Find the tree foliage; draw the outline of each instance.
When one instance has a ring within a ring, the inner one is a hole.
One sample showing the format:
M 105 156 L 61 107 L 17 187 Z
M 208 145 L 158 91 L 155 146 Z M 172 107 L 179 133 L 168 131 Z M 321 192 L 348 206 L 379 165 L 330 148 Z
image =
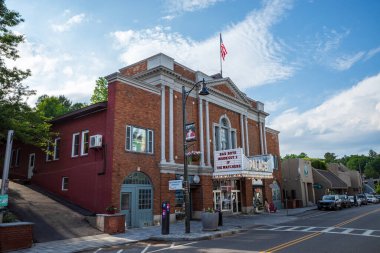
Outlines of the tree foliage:
M 11 129 L 15 130 L 15 138 L 25 143 L 44 146 L 49 138 L 49 125 L 42 116 L 28 106 L 25 101 L 31 95 L 35 94 L 35 90 L 30 90 L 28 86 L 21 84 L 31 74 L 30 70 L 21 70 L 15 67 L 9 67 L 19 56 L 17 46 L 24 41 L 24 36 L 16 34 L 10 29 L 24 21 L 21 17 L 19 13 L 8 9 L 5 4 L 4 0 L 0 0 L 0 113 L 0 143 L 4 143 L 7 135 L 7 131 Z
M 325 162 L 320 159 L 311 159 L 311 164 L 313 168 L 318 169 L 327 170 L 327 167 Z
M 286 157 L 283 157 L 283 160 L 289 159 L 302 158 L 300 159 L 309 158 L 307 154 L 303 152 L 302 151 L 299 155 L 293 154 L 288 154 L 284 156 Z
M 99 77 L 96 81 L 96 85 L 92 96 L 90 99 L 91 103 L 94 104 L 99 102 L 103 102 L 108 100 L 108 84 L 107 80 L 103 77 Z
M 335 154 L 335 153 L 326 152 L 324 156 L 325 160 L 325 162 L 326 164 L 331 163 L 337 162 L 336 158 L 338 157 Z
M 50 119 L 64 114 L 74 110 L 77 110 L 87 105 L 83 103 L 77 103 L 73 104 L 70 100 L 63 95 L 57 96 L 53 96 L 43 95 L 38 98 L 36 105 L 36 108 L 37 112 L 41 113 L 43 116 Z

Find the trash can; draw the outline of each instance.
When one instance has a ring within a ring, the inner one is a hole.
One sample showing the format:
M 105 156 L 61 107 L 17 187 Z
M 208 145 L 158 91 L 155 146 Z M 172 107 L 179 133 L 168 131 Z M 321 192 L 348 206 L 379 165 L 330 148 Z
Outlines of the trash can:
M 162 235 L 166 235 L 169 234 L 170 228 L 170 203 L 167 201 L 163 201 L 162 204 L 162 223 L 161 221 L 162 229 Z

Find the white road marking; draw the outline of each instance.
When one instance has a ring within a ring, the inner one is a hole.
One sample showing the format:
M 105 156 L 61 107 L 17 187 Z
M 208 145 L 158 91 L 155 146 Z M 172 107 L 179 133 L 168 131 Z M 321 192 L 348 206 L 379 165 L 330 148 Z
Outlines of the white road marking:
M 157 252 L 165 250 L 177 248 L 183 246 L 185 246 L 197 243 L 199 242 L 191 242 L 189 243 L 184 244 L 176 245 L 172 247 L 172 245 L 169 247 L 164 248 L 148 252 L 150 253 Z
M 278 230 L 286 227 L 290 227 L 288 226 L 280 226 L 278 227 L 277 227 L 269 229 L 267 230 L 273 230 L 271 231 L 275 230 Z
M 327 233 L 335 229 L 337 227 L 331 227 L 327 228 L 319 232 L 326 233 Z
M 123 249 L 122 249 L 118 251 L 116 252 L 118 253 L 122 253 L 123 251 Z
M 347 234 L 351 233 L 354 229 L 347 229 L 342 232 L 341 233 L 343 234 Z
M 371 234 L 375 231 L 373 230 L 368 230 L 363 233 L 362 234 L 362 235 L 367 236 L 371 236 Z
M 145 253 L 149 248 L 151 245 L 152 244 L 148 244 L 144 249 L 145 250 L 141 251 L 141 253 Z
M 103 249 L 101 248 L 100 248 L 95 251 L 93 252 L 95 253 L 99 252 Z
M 298 226 L 297 226 L 284 230 L 287 231 L 291 231 L 296 229 L 300 227 Z
M 306 228 L 302 230 L 299 231 L 307 232 L 311 230 L 317 228 L 315 227 L 309 227 L 307 228 Z

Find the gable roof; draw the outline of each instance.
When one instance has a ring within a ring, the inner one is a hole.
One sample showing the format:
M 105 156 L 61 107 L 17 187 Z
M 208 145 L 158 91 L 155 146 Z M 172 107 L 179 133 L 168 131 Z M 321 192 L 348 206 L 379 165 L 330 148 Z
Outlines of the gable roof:
M 50 123 L 56 123 L 68 120 L 77 118 L 100 111 L 106 110 L 107 108 L 107 101 L 103 102 L 102 102 L 90 105 L 80 109 L 73 111 L 57 117 L 51 120 Z

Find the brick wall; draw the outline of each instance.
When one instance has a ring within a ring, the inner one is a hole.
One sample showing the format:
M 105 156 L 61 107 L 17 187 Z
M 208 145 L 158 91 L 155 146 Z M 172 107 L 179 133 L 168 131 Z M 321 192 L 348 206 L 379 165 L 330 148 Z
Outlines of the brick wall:
M 32 247 L 33 241 L 32 237 L 33 233 L 32 229 L 33 223 L 21 222 L 19 223 L 8 223 L 0 224 L 0 252 L 5 252 Z
M 132 76 L 136 74 L 144 71 L 147 70 L 147 60 L 145 60 L 141 62 L 128 67 L 124 68 L 120 70 L 120 73 L 125 76 Z
M 134 172 L 139 171 L 143 173 L 149 177 L 154 187 L 154 206 L 155 214 L 159 213 L 161 195 L 159 196 L 161 191 L 160 174 L 158 166 L 160 159 L 160 154 L 161 150 L 160 143 L 161 135 L 160 131 L 161 127 L 161 123 L 160 119 L 161 111 L 160 106 L 161 96 L 133 86 L 128 85 L 118 82 L 114 82 L 109 85 L 114 87 L 110 95 L 114 101 L 114 109 L 116 113 L 114 115 L 113 143 L 112 164 L 112 196 L 111 203 L 120 208 L 120 191 L 122 183 L 127 176 Z M 126 131 L 126 125 L 130 125 L 142 128 L 150 129 L 154 131 L 154 154 L 149 154 L 125 151 Z
M 224 85 L 216 85 L 212 86 L 212 88 L 222 92 L 232 97 L 236 97 L 234 93 L 235 92 L 232 92 L 230 88 L 223 84 Z
M 175 63 L 174 64 L 174 72 L 175 72 L 188 79 L 192 81 L 195 81 L 195 72 L 183 67 L 182 66 Z

